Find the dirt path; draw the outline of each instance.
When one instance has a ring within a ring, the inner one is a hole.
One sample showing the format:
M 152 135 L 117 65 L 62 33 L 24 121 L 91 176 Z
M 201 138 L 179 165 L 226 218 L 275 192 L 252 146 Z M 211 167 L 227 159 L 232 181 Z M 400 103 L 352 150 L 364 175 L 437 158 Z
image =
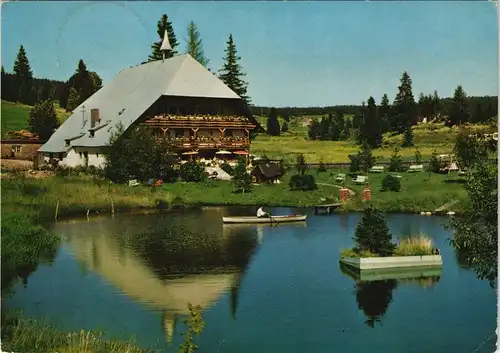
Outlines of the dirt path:
M 344 188 L 344 187 L 340 185 L 324 183 L 319 183 L 318 181 L 317 185 L 328 186 L 335 187 L 339 189 Z M 356 194 L 353 190 L 346 188 L 348 189 L 351 196 L 357 195 Z
M 460 201 L 456 200 L 454 200 L 445 204 L 434 210 L 434 212 L 442 212 L 448 209 L 452 206 L 458 203 Z

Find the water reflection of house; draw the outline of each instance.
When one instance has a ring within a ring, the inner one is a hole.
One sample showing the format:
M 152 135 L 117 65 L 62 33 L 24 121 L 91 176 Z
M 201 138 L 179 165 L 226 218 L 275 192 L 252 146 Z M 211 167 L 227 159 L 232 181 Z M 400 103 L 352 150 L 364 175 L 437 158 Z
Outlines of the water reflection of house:
M 88 225 L 77 226 L 80 224 L 61 223 L 57 225 L 55 231 L 64 234 L 67 242 L 78 261 L 88 269 L 97 273 L 109 283 L 128 297 L 162 312 L 162 324 L 167 342 L 171 342 L 175 333 L 175 328 L 180 318 L 188 315 L 188 303 L 200 307 L 204 310 L 213 306 L 224 293 L 229 293 L 231 302 L 231 314 L 235 316 L 238 291 L 244 269 L 240 267 L 240 262 L 244 268 L 250 259 L 237 259 L 247 255 L 248 251 L 244 249 L 235 254 L 223 254 L 219 256 L 239 264 L 226 268 L 215 263 L 213 267 L 218 267 L 218 271 L 211 273 L 175 273 L 172 278 L 166 278 L 162 270 L 151 267 L 152 259 L 145 259 L 135 251 L 125 245 L 123 239 L 104 227 L 97 227 L 90 222 L 80 222 Z M 246 247 L 255 245 L 246 243 Z M 228 244 L 233 240 L 227 239 Z

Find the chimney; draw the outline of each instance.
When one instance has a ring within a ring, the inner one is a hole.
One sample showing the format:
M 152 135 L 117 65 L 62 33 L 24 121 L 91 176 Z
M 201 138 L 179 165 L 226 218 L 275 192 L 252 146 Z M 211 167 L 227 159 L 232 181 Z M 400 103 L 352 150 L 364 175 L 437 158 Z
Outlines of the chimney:
M 165 53 L 172 50 L 172 48 L 169 42 L 168 33 L 166 29 L 164 35 L 164 36 L 162 44 L 160 48 L 160 52 L 161 50 L 163 54 L 163 60 L 165 60 Z
M 93 128 L 95 127 L 98 122 L 99 124 L 100 118 L 99 113 L 99 109 L 91 109 L 91 126 L 89 127 Z

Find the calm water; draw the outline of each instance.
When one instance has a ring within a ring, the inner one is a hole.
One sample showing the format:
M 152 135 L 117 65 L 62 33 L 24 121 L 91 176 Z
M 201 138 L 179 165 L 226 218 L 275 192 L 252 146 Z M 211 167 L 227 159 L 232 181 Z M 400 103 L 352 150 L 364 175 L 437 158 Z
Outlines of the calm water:
M 63 222 L 53 225 L 53 231 L 61 235 L 64 240 L 52 264 L 40 266 L 5 304 L 6 308 L 21 308 L 26 315 L 46 318 L 63 329 L 103 329 L 110 336 L 123 337 L 135 336 L 140 344 L 157 346 L 165 352 L 175 352 L 182 339 L 187 302 L 203 307 L 207 326 L 199 341 L 201 352 L 354 352 L 393 352 L 418 353 L 472 352 L 496 330 L 496 291 L 485 282 L 477 280 L 473 272 L 457 262 L 455 252 L 445 241 L 450 235 L 442 226 L 448 218 L 401 215 L 388 216 L 388 222 L 394 236 L 422 232 L 430 235 L 442 252 L 444 269 L 425 278 L 358 281 L 338 265 L 340 249 L 353 245 L 352 237 L 360 214 L 310 216 L 306 225 L 258 226 L 222 226 L 221 216 L 253 213 L 254 209 L 209 208 L 203 211 L 163 215 L 100 217 L 92 220 Z M 484 344 L 477 352 L 494 352 L 496 337 Z M 272 214 L 286 214 L 289 209 L 275 209 Z

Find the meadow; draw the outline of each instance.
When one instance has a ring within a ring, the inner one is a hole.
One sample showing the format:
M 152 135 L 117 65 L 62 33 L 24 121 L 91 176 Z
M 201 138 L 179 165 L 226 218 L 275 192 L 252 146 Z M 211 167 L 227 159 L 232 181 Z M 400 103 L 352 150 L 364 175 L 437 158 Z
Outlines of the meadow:
M 2 137 L 6 135 L 10 131 L 29 130 L 28 124 L 29 114 L 32 107 L 27 105 L 1 100 L 1 123 Z M 55 106 L 56 114 L 60 123 L 62 123 L 68 118 L 70 114 L 68 113 L 56 103 Z
M 359 146 L 353 140 L 341 141 L 332 141 L 310 140 L 306 137 L 308 129 L 304 124 L 311 118 L 321 119 L 321 116 L 305 116 L 291 118 L 288 132 L 283 133 L 279 136 L 271 136 L 264 134 L 259 134 L 251 144 L 251 153 L 258 155 L 265 155 L 270 158 L 283 159 L 290 161 L 294 160 L 297 154 L 303 154 L 309 163 L 317 163 L 321 161 L 328 163 L 344 163 L 349 162 L 349 154 L 356 154 L 359 150 Z M 400 154 L 404 160 L 410 161 L 414 159 L 417 147 L 423 159 L 427 161 L 435 150 L 439 154 L 448 154 L 452 152 L 455 140 L 459 132 L 457 127 L 445 127 L 443 123 L 424 123 L 412 127 L 414 135 L 414 146 L 404 148 L 400 147 L 403 141 L 402 134 L 395 134 L 388 133 L 384 135 L 382 146 L 372 152 L 377 161 L 388 161 L 397 146 L 400 150 Z M 498 130 L 494 127 L 483 125 L 471 125 L 465 127 L 472 131 L 491 133 Z M 257 120 L 265 127 L 267 118 L 258 116 Z M 280 118 L 280 126 L 285 122 Z

